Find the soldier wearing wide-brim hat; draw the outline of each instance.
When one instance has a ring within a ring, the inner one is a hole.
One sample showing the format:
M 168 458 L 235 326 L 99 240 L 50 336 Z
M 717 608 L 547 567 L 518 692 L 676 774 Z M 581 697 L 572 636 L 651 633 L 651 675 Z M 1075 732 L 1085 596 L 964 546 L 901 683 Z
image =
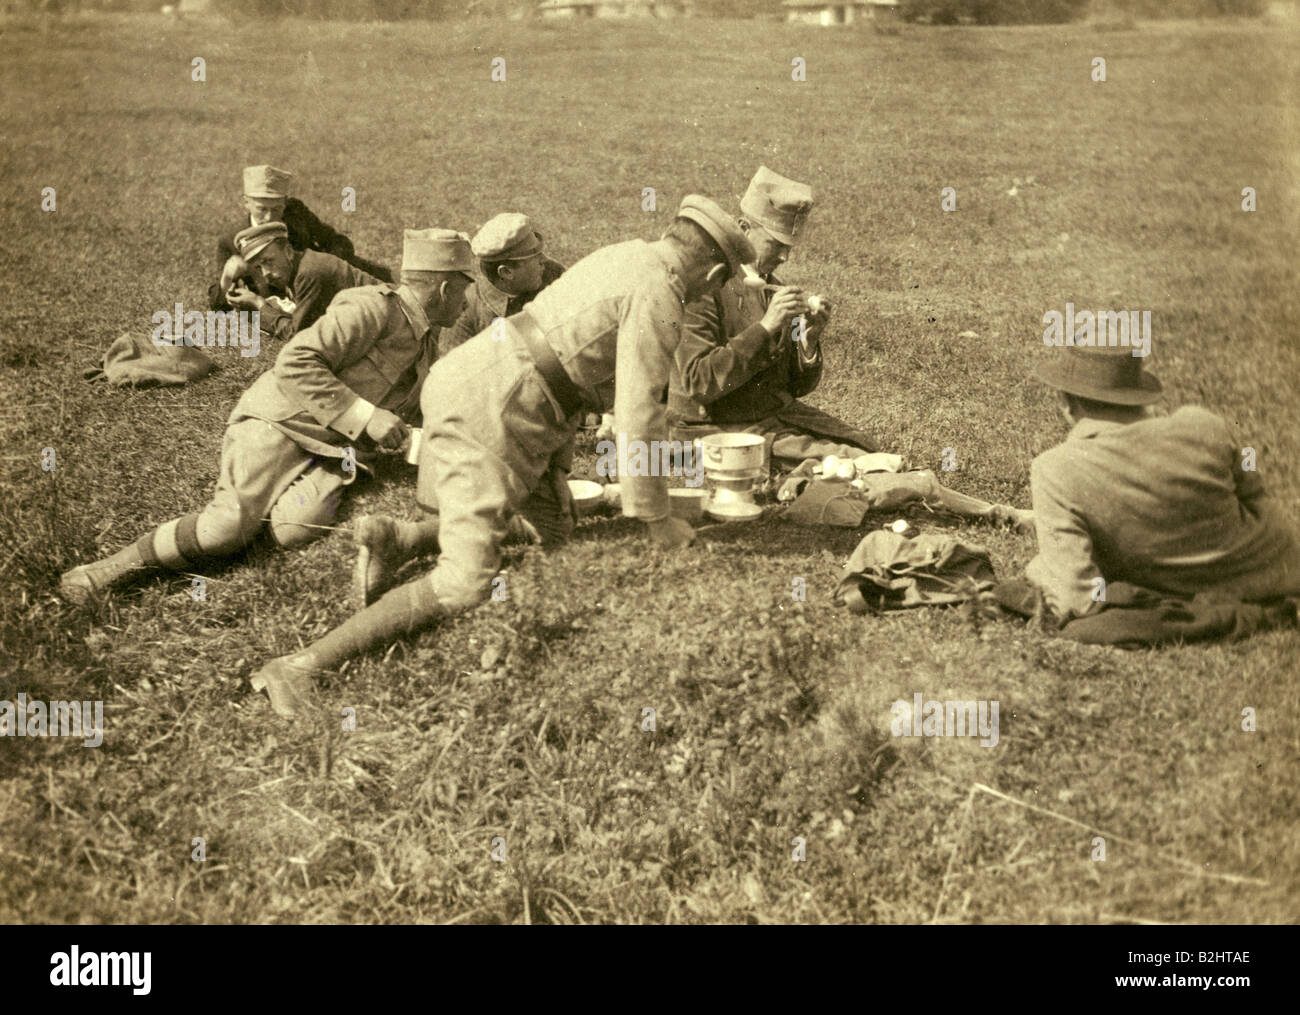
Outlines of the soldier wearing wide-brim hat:
M 349 658 L 441 618 L 467 610 L 489 597 L 509 524 L 544 480 L 555 456 L 569 448 L 586 413 L 613 409 L 626 448 L 668 439 L 662 395 L 680 333 L 683 303 L 714 290 L 755 256 L 753 248 L 734 220 L 707 197 L 685 197 L 665 237 L 652 243 L 636 240 L 606 247 L 580 260 L 516 314 L 478 334 L 435 363 L 425 383 L 417 500 L 437 517 L 417 523 L 375 518 L 364 536 L 365 559 L 359 558 L 358 594 L 368 602 L 390 584 L 397 569 L 410 557 L 437 549 L 439 557 L 432 572 L 387 592 L 337 629 L 303 651 L 267 664 L 261 675 L 308 693 L 312 670 L 330 670 Z M 620 470 L 623 514 L 643 520 L 653 543 L 666 548 L 689 543 L 693 533 L 688 523 L 671 517 L 666 478 Z M 572 504 L 562 476 L 555 500 Z
M 290 195 L 293 174 L 269 165 L 246 166 L 243 172 L 243 191 L 242 202 L 246 215 L 245 220 L 219 237 L 217 260 L 218 280 L 210 284 L 208 292 L 210 309 L 220 310 L 232 309 L 226 295 L 240 278 L 235 272 L 237 262 L 230 260 L 239 255 L 234 236 L 244 229 L 275 221 L 283 222 L 288 231 L 288 240 L 294 250 L 319 252 L 337 257 L 370 276 L 384 282 L 393 282 L 393 275 L 387 267 L 357 255 L 350 238 L 333 228 L 312 213 L 302 201 Z
M 236 309 L 259 312 L 261 330 L 273 338 L 283 341 L 322 317 L 335 295 L 345 289 L 384 283 L 333 255 L 311 250 L 296 250 L 291 246 L 286 225 L 277 221 L 249 227 L 236 234 L 234 242 L 242 263 L 241 271 L 258 279 L 258 288 L 238 286 L 227 292 L 228 303 Z
M 382 448 L 397 450 L 406 438 L 408 425 L 418 419 L 420 387 L 436 354 L 437 328 L 451 324 L 461 312 L 473 265 L 468 237 L 448 229 L 406 231 L 401 282 L 343 290 L 315 324 L 298 333 L 282 347 L 274 364 L 247 389 L 231 413 L 224 438 L 216 493 L 202 511 L 173 519 L 111 557 L 70 570 L 62 578 L 62 591 L 71 600 L 83 601 L 143 571 L 157 569 L 191 572 L 208 559 L 225 557 L 243 548 L 265 527 L 278 545 L 296 548 L 324 535 L 335 517 L 342 493 Z
M 813 308 L 799 289 L 785 285 L 773 274 L 786 259 L 792 246 L 804 238 L 814 203 L 811 187 L 760 166 L 740 202 L 740 223 L 756 249 L 756 263 L 748 279 L 733 277 L 722 291 L 687 308 L 685 337 L 676 353 L 669 397 L 669 413 L 675 438 L 689 440 L 726 430 L 759 433 L 770 439 L 773 460 L 790 467 L 810 457 L 853 457 L 878 449 L 875 441 L 863 431 L 798 400 L 819 385 L 824 364 L 820 342 L 830 316 L 829 304 Z M 803 341 L 797 341 L 791 325 L 801 317 Z
M 1025 575 L 1042 590 L 1048 607 L 1061 621 L 1091 613 L 1104 606 L 1106 584 L 1124 582 L 1169 594 L 1253 601 L 1300 594 L 1300 541 L 1265 490 L 1253 461 L 1222 418 L 1198 406 L 1183 406 L 1167 416 L 1151 416 L 1149 407 L 1161 398 L 1162 384 L 1146 368 L 1146 358 L 1125 347 L 1062 347 L 1051 351 L 1034 372 L 1039 380 L 1058 390 L 1062 414 L 1071 427 L 1067 440 L 1035 457 L 1029 474 L 1039 549 Z

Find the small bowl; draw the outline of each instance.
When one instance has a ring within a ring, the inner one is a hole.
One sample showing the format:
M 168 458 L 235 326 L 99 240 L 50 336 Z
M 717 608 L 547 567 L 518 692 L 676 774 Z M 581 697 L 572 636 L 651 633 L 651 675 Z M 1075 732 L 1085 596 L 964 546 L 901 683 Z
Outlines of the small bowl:
M 568 480 L 569 489 L 574 501 L 575 507 L 579 515 L 585 515 L 590 514 L 596 510 L 602 502 L 604 495 L 603 487 L 598 483 L 585 480 Z
M 698 488 L 673 488 L 669 490 L 671 516 L 690 522 L 696 522 L 703 519 L 707 494 L 705 490 Z

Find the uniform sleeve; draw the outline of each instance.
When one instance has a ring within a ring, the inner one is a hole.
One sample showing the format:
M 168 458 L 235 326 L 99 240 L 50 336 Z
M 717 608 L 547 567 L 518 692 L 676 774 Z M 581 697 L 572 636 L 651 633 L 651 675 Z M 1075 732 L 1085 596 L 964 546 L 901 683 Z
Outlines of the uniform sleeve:
M 1049 608 L 1062 621 L 1094 612 L 1104 604 L 1093 596 L 1101 574 L 1094 561 L 1091 536 L 1082 518 L 1069 505 L 1063 488 L 1050 462 L 1045 463 L 1040 456 L 1031 466 L 1031 490 L 1039 553 L 1026 568 L 1026 577 L 1042 590 Z
M 350 259 L 354 254 L 353 244 L 346 235 L 336 230 L 316 216 L 305 204 L 295 199 L 291 199 L 296 206 L 294 210 L 295 226 L 307 248 L 325 252 L 344 260 Z M 290 216 L 286 208 L 286 219 Z
M 684 316 L 683 337 L 675 352 L 675 362 L 683 393 L 703 405 L 708 405 L 741 386 L 770 361 L 771 337 L 761 322 L 756 322 L 729 339 L 723 332 L 723 325 L 717 301 L 711 296 L 688 304 Z
M 303 409 L 324 426 L 334 428 L 354 440 L 369 420 L 369 412 L 363 411 L 369 404 L 340 380 L 336 373 L 363 357 L 377 341 L 386 323 L 388 310 L 387 300 L 376 294 L 376 298 L 336 301 L 316 323 L 293 336 L 279 352 L 273 369 L 283 389 L 294 396 Z
M 805 353 L 803 344 L 795 342 L 790 371 L 790 390 L 794 397 L 798 398 L 810 393 L 817 388 L 822 377 L 823 367 L 823 359 L 820 340 L 828 322 L 826 318 L 819 316 L 815 323 L 810 322 L 806 335 L 806 345 L 809 352 Z
M 292 316 L 290 336 L 312 325 L 324 315 L 334 297 L 338 292 L 355 287 L 380 285 L 380 280 L 345 262 L 331 264 L 332 275 L 316 271 L 308 272 L 296 280 L 294 286 L 295 308 Z
M 276 341 L 286 341 L 296 333 L 295 320 L 296 314 L 291 314 L 269 304 L 264 306 L 260 312 L 261 330 Z
M 655 441 L 667 441 L 666 401 L 672 357 L 682 335 L 682 308 L 675 294 L 659 280 L 644 282 L 624 301 L 617 336 L 614 413 L 621 447 L 644 441 L 645 461 L 660 457 L 649 455 Z M 670 514 L 666 477 L 637 475 L 629 468 L 628 475 L 621 475 L 623 514 L 647 521 L 661 520 Z M 620 452 L 620 462 L 629 461 Z

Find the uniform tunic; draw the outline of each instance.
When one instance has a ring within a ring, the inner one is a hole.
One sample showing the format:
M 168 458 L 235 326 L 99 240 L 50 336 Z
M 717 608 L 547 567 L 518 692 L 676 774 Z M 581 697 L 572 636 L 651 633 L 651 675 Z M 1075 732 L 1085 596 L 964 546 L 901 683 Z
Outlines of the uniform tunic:
M 1268 496 L 1256 471 L 1242 471 L 1242 446 L 1233 440 L 1223 419 L 1199 407 L 1182 407 L 1170 415 L 1124 424 L 1085 418 L 1072 429 L 1066 441 L 1033 459 L 1031 485 L 1039 552 L 1027 568 L 1027 577 L 1042 589 L 1049 606 L 1061 619 L 1083 615 L 1100 606 L 1093 596 L 1097 577 L 1190 597 L 1208 591 L 1227 598 L 1249 600 L 1300 594 L 1300 545 Z
M 566 268 L 557 261 L 546 257 L 543 263 L 542 285 L 538 290 L 524 294 L 509 294 L 498 288 L 482 276 L 466 290 L 466 309 L 452 328 L 443 330 L 439 338 L 439 356 L 444 356 L 476 334 L 491 327 L 495 319 L 504 319 L 519 312 L 541 291 L 561 276 Z M 567 515 L 556 492 L 556 484 L 566 482 L 572 456 L 572 446 L 569 442 L 554 455 L 547 479 L 535 487 L 520 511 L 536 529 L 547 547 L 555 546 L 567 539 L 573 527 L 573 519 Z
M 358 472 L 342 468 L 349 446 L 354 452 L 358 470 L 374 457 L 375 445 L 364 431 L 375 406 L 390 410 L 410 423 L 418 420 L 420 387 L 436 354 L 436 331 L 408 289 L 380 285 L 344 290 L 316 323 L 295 335 L 281 350 L 273 367 L 261 375 L 239 400 L 229 418 L 216 494 L 199 517 L 197 537 L 205 552 L 228 551 L 248 541 L 268 518 L 289 534 L 277 533 L 279 541 L 303 542 L 322 533 L 292 530 L 295 522 L 324 525 L 333 519 L 342 487 L 352 482 Z
M 878 449 L 868 434 L 798 400 L 818 387 L 824 365 L 819 341 L 826 321 L 810 320 L 806 335 L 809 352 L 805 353 L 793 339 L 789 323 L 773 338 L 760 323 L 770 301 L 769 291 L 746 287 L 738 276 L 730 280 L 717 295 L 692 302 L 686 309 L 684 336 L 675 356 L 669 399 L 669 413 L 675 438 L 686 440 L 722 431 L 743 431 L 763 434 L 773 441 L 772 456 L 791 463 L 828 454 L 853 456 Z M 764 281 L 780 285 L 771 275 Z
M 418 496 L 422 507 L 439 512 L 441 556 L 429 579 L 440 603 L 447 609 L 466 609 L 485 598 L 500 562 L 500 548 L 510 514 L 520 510 L 547 471 L 551 458 L 569 447 L 585 411 L 614 411 L 619 429 L 631 440 L 667 440 L 665 397 L 673 351 L 680 338 L 685 289 L 680 262 L 642 240 L 606 246 L 578 262 L 499 329 L 484 330 L 435 363 L 423 388 L 424 435 L 421 446 Z M 583 405 L 567 417 L 535 366 L 518 334 L 528 328 L 548 345 L 582 396 Z M 623 476 L 623 513 L 651 521 L 666 518 L 670 510 L 664 478 Z
M 262 330 L 278 340 L 286 341 L 296 333 L 313 324 L 323 315 L 336 294 L 345 289 L 383 284 L 381 280 L 370 275 L 335 256 L 310 250 L 300 252 L 293 277 L 286 294 L 295 305 L 292 314 L 264 306 L 260 316 Z
M 316 251 L 333 255 L 381 281 L 392 282 L 392 272 L 384 266 L 367 260 L 356 254 L 350 239 L 321 220 L 298 198 L 287 198 L 282 219 L 288 230 L 290 245 L 297 251 Z M 219 280 L 228 258 L 238 253 L 234 240 L 237 233 L 249 227 L 250 222 L 246 221 L 220 237 L 217 256 L 217 280 L 209 285 L 208 294 L 210 308 L 216 310 L 231 310 Z

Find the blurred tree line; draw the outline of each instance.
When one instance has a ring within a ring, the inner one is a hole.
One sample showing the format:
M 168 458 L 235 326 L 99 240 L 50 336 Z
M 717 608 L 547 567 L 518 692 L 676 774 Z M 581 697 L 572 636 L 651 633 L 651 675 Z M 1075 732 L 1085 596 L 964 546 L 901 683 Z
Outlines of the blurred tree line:
M 1270 6 L 1270 0 L 902 0 L 899 14 L 903 20 L 936 24 L 1005 24 L 1062 23 L 1078 19 L 1088 13 L 1143 18 L 1161 18 L 1263 15 Z M 208 0 L 207 9 L 234 17 L 268 17 L 293 16 L 348 20 L 457 19 L 469 17 L 502 18 L 536 17 L 538 0 Z M 181 8 L 183 0 L 0 0 L 0 7 L 57 12 L 76 10 L 156 11 L 165 4 Z M 686 0 L 693 13 L 702 17 L 782 17 L 781 0 Z
M 1108 0 L 1103 4 L 1093 4 L 1088 0 L 902 0 L 900 15 L 904 20 L 934 24 L 988 24 L 1064 23 L 1081 17 L 1093 7 L 1104 7 L 1108 14 L 1146 18 L 1167 18 L 1221 16 L 1259 16 L 1267 11 L 1271 0 Z

